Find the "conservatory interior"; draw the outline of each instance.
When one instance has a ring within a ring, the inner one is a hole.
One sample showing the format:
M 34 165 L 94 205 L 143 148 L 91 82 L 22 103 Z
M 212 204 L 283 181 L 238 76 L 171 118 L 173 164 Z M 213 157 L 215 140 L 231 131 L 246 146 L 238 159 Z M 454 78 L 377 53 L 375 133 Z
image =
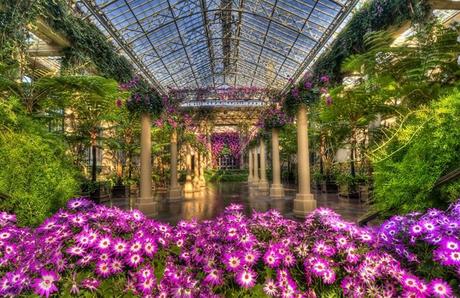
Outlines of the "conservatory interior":
M 367 297 L 460 297 L 460 0 L 0 0 L 0 297 Z

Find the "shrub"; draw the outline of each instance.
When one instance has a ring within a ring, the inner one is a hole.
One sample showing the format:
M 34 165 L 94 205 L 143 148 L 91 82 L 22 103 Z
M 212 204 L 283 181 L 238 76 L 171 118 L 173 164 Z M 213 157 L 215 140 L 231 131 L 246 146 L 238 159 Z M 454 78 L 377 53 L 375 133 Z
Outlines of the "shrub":
M 459 188 L 453 186 L 440 192 L 433 192 L 434 185 L 439 178 L 460 165 L 460 118 L 460 92 L 457 91 L 451 95 L 434 102 L 430 106 L 421 108 L 408 118 L 395 133 L 391 140 L 380 150 L 376 153 L 373 159 L 376 207 L 387 215 L 397 212 L 405 213 L 416 210 L 422 210 L 432 207 L 446 207 L 453 198 L 457 198 L 459 193 L 453 194 Z
M 7 211 L 16 213 L 19 223 L 23 225 L 37 225 L 65 204 L 66 200 L 75 195 L 78 185 L 76 178 L 76 171 L 66 154 L 66 146 L 58 137 L 44 131 L 40 125 L 18 111 L 13 102 L 1 102 L 0 107 L 0 116 L 3 116 L 0 125 L 4 130 L 0 134 L 0 192 L 7 197 L 0 202 L 0 208 Z

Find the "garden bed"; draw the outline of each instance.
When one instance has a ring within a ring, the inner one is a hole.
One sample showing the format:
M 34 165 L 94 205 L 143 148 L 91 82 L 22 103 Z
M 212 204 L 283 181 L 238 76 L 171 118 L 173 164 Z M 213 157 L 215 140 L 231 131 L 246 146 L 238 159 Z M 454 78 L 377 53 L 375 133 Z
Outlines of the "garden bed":
M 129 211 L 97 205 L 83 198 L 69 200 L 67 208 L 59 211 L 36 228 L 20 227 L 15 224 L 15 215 L 0 213 L 0 296 L 28 295 L 33 293 L 43 296 L 80 295 L 166 297 L 261 297 L 267 295 L 277 297 L 431 297 L 453 297 L 457 294 L 460 265 L 460 252 L 459 229 L 460 203 L 453 204 L 447 211 L 430 210 L 425 214 L 414 214 L 394 217 L 381 226 L 362 228 L 345 221 L 330 209 L 318 209 L 301 222 L 286 219 L 274 210 L 263 213 L 254 212 L 250 218 L 242 214 L 240 205 L 230 205 L 222 215 L 213 220 L 201 221 L 182 221 L 173 226 L 147 218 L 139 211 Z

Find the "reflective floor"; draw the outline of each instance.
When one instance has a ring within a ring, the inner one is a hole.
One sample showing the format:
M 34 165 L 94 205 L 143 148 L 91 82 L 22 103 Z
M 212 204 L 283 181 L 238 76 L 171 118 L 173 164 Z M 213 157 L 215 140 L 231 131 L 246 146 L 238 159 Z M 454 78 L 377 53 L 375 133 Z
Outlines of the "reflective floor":
M 251 210 L 264 211 L 271 209 L 276 209 L 289 218 L 294 218 L 292 210 L 296 190 L 293 188 L 286 187 L 286 199 L 272 200 L 265 194 L 250 189 L 246 183 L 229 183 L 208 184 L 207 188 L 179 201 L 169 201 L 166 193 L 157 194 L 156 201 L 156 206 L 154 214 L 150 214 L 151 217 L 173 224 L 182 219 L 210 219 L 215 217 L 221 213 L 225 207 L 233 203 L 240 204 L 244 206 L 245 213 L 249 214 Z M 327 207 L 334 210 L 348 220 L 355 221 L 368 210 L 366 205 L 355 200 L 339 199 L 337 194 L 315 194 L 317 201 L 318 207 Z

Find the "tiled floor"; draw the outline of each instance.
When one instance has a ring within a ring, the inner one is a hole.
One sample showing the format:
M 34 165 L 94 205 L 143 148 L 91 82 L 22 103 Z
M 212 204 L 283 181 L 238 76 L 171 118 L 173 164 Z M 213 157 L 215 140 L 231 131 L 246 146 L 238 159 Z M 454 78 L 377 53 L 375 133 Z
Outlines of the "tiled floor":
M 249 214 L 251 210 L 264 211 L 271 209 L 276 209 L 289 218 L 294 218 L 292 213 L 293 205 L 293 201 L 296 191 L 294 187 L 290 188 L 286 187 L 286 198 L 275 200 L 271 199 L 265 194 L 250 189 L 246 183 L 221 183 L 217 184 L 211 184 L 205 189 L 198 193 L 179 201 L 172 202 L 168 200 L 165 193 L 158 194 L 156 200 L 156 212 L 149 216 L 173 224 L 182 219 L 209 219 L 214 217 L 221 213 L 225 207 L 233 203 L 243 204 L 245 213 Z M 327 207 L 334 210 L 348 220 L 355 221 L 367 211 L 367 206 L 355 200 L 339 199 L 337 194 L 315 194 L 317 201 L 318 207 Z

